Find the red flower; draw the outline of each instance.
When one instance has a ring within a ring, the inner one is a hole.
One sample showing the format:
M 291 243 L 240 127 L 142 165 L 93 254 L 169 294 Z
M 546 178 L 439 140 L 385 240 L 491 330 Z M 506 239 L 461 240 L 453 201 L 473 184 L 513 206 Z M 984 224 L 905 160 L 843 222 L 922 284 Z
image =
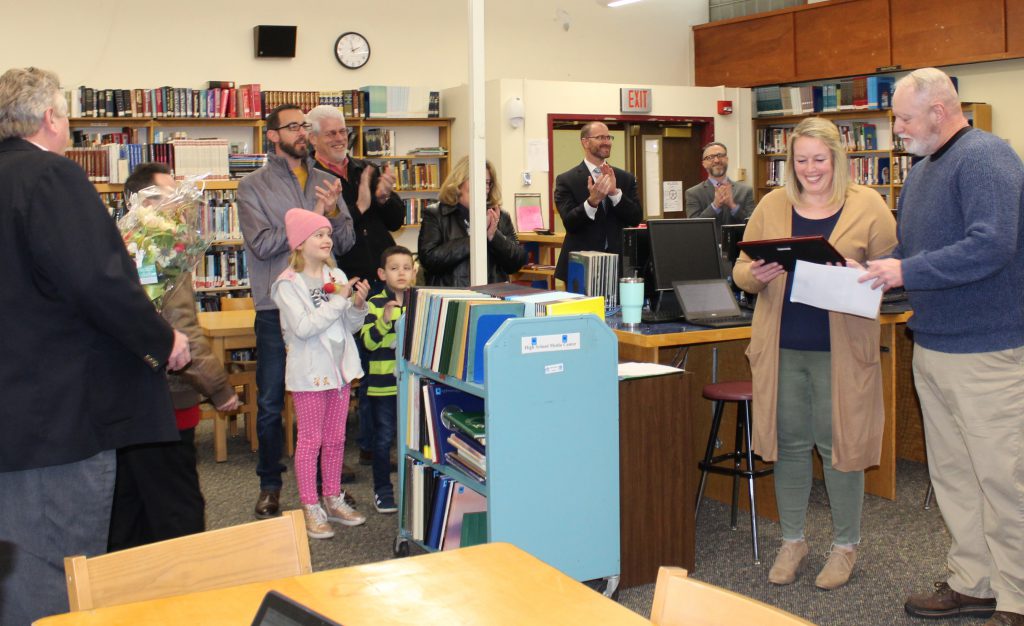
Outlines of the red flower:
M 184 252 L 186 248 L 185 244 L 184 244 L 180 242 L 176 242 L 173 247 L 175 251 L 179 253 Z
M 324 284 L 323 289 L 324 293 L 331 294 L 335 292 L 337 288 L 334 282 L 328 282 Z

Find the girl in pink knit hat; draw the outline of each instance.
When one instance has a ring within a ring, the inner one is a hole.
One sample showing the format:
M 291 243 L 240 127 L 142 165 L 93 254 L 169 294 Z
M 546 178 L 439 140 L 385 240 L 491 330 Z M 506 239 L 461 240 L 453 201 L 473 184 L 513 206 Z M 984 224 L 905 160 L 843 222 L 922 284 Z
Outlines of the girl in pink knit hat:
M 298 438 L 295 454 L 295 472 L 308 536 L 325 540 L 334 536 L 330 521 L 349 526 L 363 525 L 366 517 L 344 502 L 340 482 L 351 381 L 364 375 L 352 333 L 359 330 L 368 311 L 366 302 L 369 288 L 367 281 L 348 277 L 335 266 L 332 253 L 331 224 L 324 216 L 296 207 L 285 214 L 286 235 L 292 252 L 288 268 L 275 281 L 270 294 L 281 312 L 281 324 L 287 351 L 285 386 L 292 393 L 298 424 Z M 323 498 L 317 492 L 315 464 L 320 456 Z

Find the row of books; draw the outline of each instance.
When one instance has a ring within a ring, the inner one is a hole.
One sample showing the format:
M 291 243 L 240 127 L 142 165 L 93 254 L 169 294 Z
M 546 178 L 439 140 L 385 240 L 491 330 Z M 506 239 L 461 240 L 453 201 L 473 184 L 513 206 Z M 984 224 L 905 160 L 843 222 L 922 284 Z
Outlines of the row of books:
M 402 199 L 406 208 L 405 225 L 420 224 L 423 209 L 431 205 L 436 204 L 436 199 L 416 197 L 407 197 Z
M 211 248 L 206 254 L 203 260 L 198 263 L 194 271 L 193 286 L 197 289 L 232 287 L 243 287 L 249 285 L 249 279 L 245 251 L 240 249 L 223 249 Z
M 283 104 L 296 104 L 306 113 L 317 105 L 335 106 L 348 118 L 440 118 L 440 99 L 438 91 L 426 88 L 395 86 L 367 86 L 359 89 L 324 91 L 296 91 L 274 90 L 263 92 L 263 109 L 266 113 Z
M 786 181 L 785 160 L 768 160 L 765 164 L 766 169 L 765 184 L 768 187 L 780 187 L 785 185 Z
M 871 122 L 836 122 L 843 146 L 849 151 L 879 150 L 879 146 L 877 126 Z M 790 126 L 756 128 L 756 146 L 758 155 L 772 155 L 785 154 L 788 148 L 788 143 L 794 127 Z
M 229 173 L 232 178 L 239 178 L 262 167 L 266 163 L 267 155 L 262 153 L 233 153 L 228 155 L 228 165 Z
M 908 154 L 904 155 L 894 155 L 892 159 L 890 177 L 893 185 L 903 184 L 913 164 L 914 157 Z
M 855 156 L 849 158 L 849 170 L 851 182 L 867 185 L 877 185 L 902 184 L 912 165 L 912 157 L 908 155 L 895 155 L 891 158 L 887 157 Z M 780 187 L 785 185 L 785 162 L 781 160 L 771 160 L 766 163 L 766 187 Z
M 403 159 L 392 162 L 397 181 L 396 190 L 401 191 L 417 191 L 438 189 L 441 183 L 439 172 L 439 167 L 437 163 L 419 163 Z
M 440 116 L 440 107 L 439 92 L 423 87 L 370 85 L 361 87 L 361 91 L 367 94 L 365 105 L 366 117 L 373 118 L 435 118 Z
M 229 156 L 229 143 L 227 139 L 177 139 L 169 142 L 174 145 L 172 167 L 175 178 L 180 179 L 204 175 L 209 179 L 230 179 Z
M 472 478 L 483 484 L 486 480 L 486 445 L 484 404 L 482 398 L 432 380 L 422 380 L 420 391 L 422 398 L 418 413 L 411 413 L 410 416 L 419 415 L 419 420 L 410 420 L 407 440 L 414 444 L 413 448 L 421 451 L 426 459 L 436 464 L 448 464 L 456 467 Z
M 850 182 L 866 185 L 888 185 L 890 180 L 890 159 L 887 157 L 850 157 L 849 162 Z
M 397 135 L 395 129 L 381 128 L 368 128 L 364 130 L 362 138 L 362 154 L 367 157 L 396 156 L 395 147 L 397 143 L 396 139 Z
M 875 124 L 867 122 L 839 122 L 837 124 L 843 146 L 849 151 L 859 151 L 878 150 L 878 132 Z
M 890 108 L 892 91 L 895 79 L 891 76 L 860 76 L 840 79 L 836 82 L 790 86 L 775 85 L 755 88 L 753 94 L 755 117 L 781 115 L 796 115 L 820 112 L 831 112 L 861 110 L 877 110 Z
M 128 159 L 126 154 L 122 157 L 124 146 L 119 144 L 108 144 L 94 147 L 73 147 L 65 148 L 64 156 L 78 164 L 87 174 L 89 181 L 96 183 L 123 183 L 127 178 L 130 172 Z
M 402 500 L 404 505 L 401 522 L 402 526 L 413 540 L 419 541 L 435 550 L 451 550 L 487 542 L 487 501 L 485 497 L 449 476 L 435 470 L 410 457 L 404 457 L 406 479 L 403 486 Z
M 207 88 L 198 88 L 165 86 L 153 88 L 113 89 L 98 89 L 86 86 L 80 86 L 66 93 L 72 117 L 163 117 L 214 118 L 261 118 L 263 113 L 260 84 L 244 84 L 236 87 L 234 81 L 209 81 Z
M 616 307 L 618 300 L 619 254 L 590 251 L 576 251 L 570 253 L 567 271 L 567 279 L 566 283 L 568 291 L 589 296 L 603 297 L 607 307 Z
M 216 241 L 236 241 L 242 239 L 242 235 L 238 215 L 237 195 L 235 190 L 206 190 L 204 194 L 207 202 L 200 208 L 200 228 L 202 232 L 212 237 Z
M 412 290 L 406 310 L 406 332 L 402 353 L 409 362 L 448 376 L 475 383 L 482 383 L 484 379 L 484 345 L 507 318 L 592 313 L 604 319 L 605 299 L 600 296 L 589 297 L 569 292 L 554 292 L 511 284 L 497 284 L 465 289 L 437 288 L 416 288 Z

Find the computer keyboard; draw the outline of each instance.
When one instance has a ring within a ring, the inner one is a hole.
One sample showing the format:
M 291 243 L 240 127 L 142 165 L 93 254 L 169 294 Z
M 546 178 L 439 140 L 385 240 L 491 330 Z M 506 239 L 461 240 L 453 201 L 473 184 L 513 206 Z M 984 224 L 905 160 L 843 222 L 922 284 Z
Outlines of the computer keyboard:
M 681 310 L 671 310 L 652 311 L 642 310 L 641 319 L 642 323 L 662 323 L 676 321 L 680 320 L 681 316 Z

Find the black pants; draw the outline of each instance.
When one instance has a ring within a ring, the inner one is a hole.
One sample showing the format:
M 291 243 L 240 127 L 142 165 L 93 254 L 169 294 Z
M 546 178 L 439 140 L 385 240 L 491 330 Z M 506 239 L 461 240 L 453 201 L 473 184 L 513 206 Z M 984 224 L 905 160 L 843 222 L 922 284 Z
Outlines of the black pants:
M 181 438 L 179 442 L 143 444 L 117 450 L 117 468 L 108 544 L 109 552 L 205 531 L 205 503 L 199 486 L 194 439 L 195 432 L 193 428 L 180 431 Z

